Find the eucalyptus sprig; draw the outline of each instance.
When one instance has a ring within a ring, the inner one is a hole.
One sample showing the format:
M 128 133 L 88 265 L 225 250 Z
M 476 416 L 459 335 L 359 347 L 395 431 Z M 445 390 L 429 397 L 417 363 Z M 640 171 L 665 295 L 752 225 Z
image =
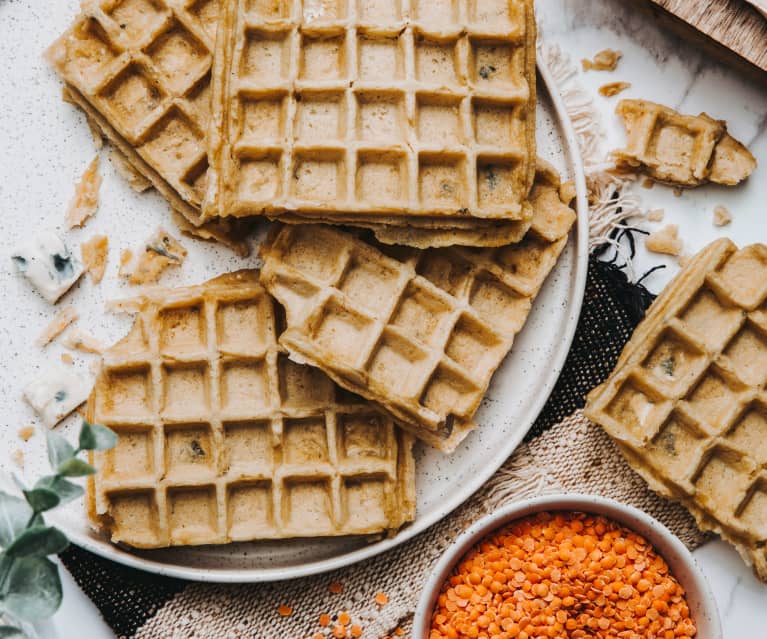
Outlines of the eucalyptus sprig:
M 41 478 L 30 489 L 14 476 L 23 498 L 0 491 L 0 607 L 0 614 L 31 622 L 47 619 L 58 609 L 62 598 L 62 588 L 57 565 L 47 557 L 64 551 L 69 543 L 64 533 L 55 527 L 46 525 L 43 513 L 79 497 L 84 493 L 83 487 L 67 479 L 95 474 L 95 469 L 77 455 L 84 451 L 103 451 L 113 448 L 117 442 L 117 435 L 109 428 L 84 421 L 80 431 L 77 449 L 61 435 L 51 430 L 46 431 L 48 458 L 54 473 Z M 0 639 L 21 639 L 25 637 L 22 631 L 12 625 L 0 625 Z

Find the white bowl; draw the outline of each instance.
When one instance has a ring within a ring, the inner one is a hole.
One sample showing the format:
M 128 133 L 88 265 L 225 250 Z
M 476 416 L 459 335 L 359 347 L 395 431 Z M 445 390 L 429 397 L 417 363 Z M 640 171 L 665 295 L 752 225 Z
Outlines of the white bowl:
M 561 494 L 534 498 L 512 503 L 479 520 L 461 535 L 446 551 L 434 567 L 421 595 L 414 619 L 414 639 L 428 639 L 432 612 L 442 585 L 449 576 L 454 567 L 475 544 L 496 530 L 518 519 L 544 511 L 577 511 L 601 515 L 613 520 L 630 529 L 647 539 L 668 564 L 672 573 L 684 588 L 691 615 L 698 629 L 697 639 L 722 639 L 722 632 L 716 602 L 705 578 L 690 552 L 665 526 L 647 514 L 635 508 L 602 497 L 576 494 Z

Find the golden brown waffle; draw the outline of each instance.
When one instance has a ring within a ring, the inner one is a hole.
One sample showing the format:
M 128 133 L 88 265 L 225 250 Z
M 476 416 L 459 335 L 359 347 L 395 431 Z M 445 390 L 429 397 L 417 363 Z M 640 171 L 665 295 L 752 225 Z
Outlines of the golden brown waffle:
M 137 317 L 130 333 L 104 354 L 103 365 L 87 407 L 87 419 L 110 426 L 120 435 L 116 450 L 94 455 L 98 471 L 88 485 L 90 519 L 116 541 L 143 548 L 222 543 L 247 540 L 378 533 L 397 529 L 415 515 L 414 468 L 411 437 L 394 426 L 393 420 L 363 400 L 340 390 L 319 371 L 291 362 L 277 345 L 278 324 L 272 300 L 258 282 L 258 271 L 240 271 L 188 288 L 154 290 L 131 302 Z
M 687 506 L 703 529 L 714 530 L 734 544 L 745 558 L 754 564 L 760 577 L 767 581 L 767 396 L 764 390 L 767 376 L 767 245 L 754 245 L 740 250 L 728 239 L 720 239 L 701 251 L 662 293 L 625 348 L 611 377 L 589 395 L 586 416 L 603 426 L 618 443 L 632 466 L 647 480 L 652 489 Z
M 623 119 L 627 134 L 627 146 L 613 154 L 619 166 L 641 170 L 657 180 L 677 186 L 694 187 L 710 181 L 733 186 L 748 177 L 756 166 L 756 160 L 748 149 L 729 135 L 725 122 L 714 120 L 704 113 L 697 116 L 682 115 L 670 108 L 644 100 L 621 100 L 616 111 Z
M 531 0 L 413 0 L 409 2 L 334 0 L 248 2 L 244 0 L 223 0 L 215 57 L 211 125 L 208 136 L 210 165 L 203 217 L 258 215 L 276 216 L 293 211 L 322 222 L 329 213 L 392 217 L 405 223 L 412 217 L 519 219 L 533 178 L 535 151 L 535 27 Z
M 72 27 L 49 48 L 47 58 L 69 86 L 72 100 L 79 105 L 142 174 L 152 182 L 177 210 L 195 224 L 200 224 L 200 205 L 208 166 L 205 141 L 210 102 L 210 74 L 219 0 L 86 0 Z
M 531 304 L 566 243 L 575 216 L 571 208 L 560 205 L 536 209 L 532 229 L 521 243 L 495 249 L 449 248 L 422 250 L 383 246 L 327 226 L 278 226 L 262 248 L 262 282 L 287 310 L 287 328 L 279 340 L 296 359 L 321 368 L 340 385 L 382 405 L 419 438 L 447 453 L 453 450 L 473 427 L 472 419 L 489 384 L 491 376 L 510 349 L 531 308 Z

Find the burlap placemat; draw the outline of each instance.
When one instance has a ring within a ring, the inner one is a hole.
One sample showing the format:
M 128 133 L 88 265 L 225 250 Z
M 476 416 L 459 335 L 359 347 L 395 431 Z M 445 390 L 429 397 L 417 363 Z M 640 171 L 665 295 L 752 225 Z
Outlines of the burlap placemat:
M 629 284 L 620 270 L 591 258 L 585 302 L 574 343 L 558 385 L 525 444 L 518 449 L 487 485 L 454 513 L 413 540 L 384 555 L 327 575 L 271 584 L 237 586 L 197 584 L 152 576 L 119 566 L 72 547 L 61 558 L 86 593 L 91 597 L 118 636 L 145 639 L 220 639 L 235 638 L 312 637 L 317 633 L 332 638 L 332 627 L 321 628 L 318 621 L 321 613 L 337 614 L 344 610 L 364 631 L 363 638 L 381 639 L 401 627 L 408 636 L 414 607 L 428 572 L 445 547 L 478 517 L 509 501 L 552 492 L 583 492 L 606 496 L 637 506 L 661 520 L 692 549 L 704 540 L 687 511 L 650 493 L 645 483 L 627 466 L 609 438 L 601 430 L 584 419 L 580 412 L 586 393 L 605 378 L 652 298 L 644 288 Z M 374 601 L 377 592 L 386 592 L 390 601 L 382 607 Z M 327 588 L 333 582 L 341 583 L 344 591 L 336 595 Z M 277 609 L 284 604 L 293 609 L 291 616 L 280 616 Z

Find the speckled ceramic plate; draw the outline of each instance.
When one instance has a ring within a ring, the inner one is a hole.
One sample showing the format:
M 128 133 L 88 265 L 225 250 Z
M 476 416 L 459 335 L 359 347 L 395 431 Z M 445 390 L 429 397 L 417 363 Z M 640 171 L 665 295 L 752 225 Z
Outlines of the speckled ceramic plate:
M 110 260 L 104 281 L 96 287 L 85 277 L 57 306 L 74 305 L 80 314 L 79 326 L 109 344 L 127 332 L 131 318 L 106 314 L 103 302 L 135 293 L 118 281 L 117 264 L 120 249 L 140 245 L 160 223 L 171 229 L 165 202 L 155 193 L 140 195 L 132 191 L 102 155 L 101 170 L 104 176 L 100 210 L 83 230 L 63 232 L 64 213 L 78 177 L 94 154 L 93 142 L 80 112 L 61 102 L 61 84 L 40 58 L 44 49 L 67 25 L 76 11 L 76 0 L 41 4 L 31 0 L 0 4 L 0 45 L 5 55 L 4 91 L 0 92 L 0 129 L 3 133 L 3 176 L 0 187 L 3 232 L 0 236 L 0 279 L 3 302 L 0 306 L 0 395 L 3 405 L 0 467 L 18 472 L 10 457 L 20 448 L 26 457 L 22 474 L 30 481 L 48 471 L 41 425 L 21 397 L 22 388 L 41 371 L 59 362 L 61 347 L 55 343 L 41 351 L 33 343 L 55 311 L 14 272 L 9 257 L 15 245 L 37 229 L 58 229 L 71 247 L 98 232 L 110 238 Z M 331 570 L 379 554 L 413 537 L 451 512 L 483 484 L 515 449 L 543 406 L 558 377 L 570 345 L 581 306 L 587 267 L 587 213 L 584 182 L 572 131 L 559 101 L 552 96 L 548 74 L 542 68 L 539 77 L 538 142 L 540 154 L 577 181 L 579 220 L 563 256 L 547 282 L 511 355 L 499 370 L 476 418 L 480 426 L 450 458 L 422 447 L 417 450 L 418 513 L 416 521 L 393 538 L 369 544 L 364 539 L 300 540 L 135 552 L 114 546 L 89 528 L 80 502 L 71 504 L 50 516 L 77 544 L 109 559 L 152 572 L 195 580 L 230 582 L 251 582 L 290 578 Z M 190 254 L 182 269 L 164 276 L 163 285 L 196 284 L 225 271 L 258 265 L 255 257 L 244 260 L 215 245 L 184 239 Z M 18 427 L 35 423 L 38 433 L 26 444 L 17 435 Z M 58 428 L 71 436 L 79 421 L 72 417 Z M 93 356 L 82 355 L 75 365 L 86 371 Z

